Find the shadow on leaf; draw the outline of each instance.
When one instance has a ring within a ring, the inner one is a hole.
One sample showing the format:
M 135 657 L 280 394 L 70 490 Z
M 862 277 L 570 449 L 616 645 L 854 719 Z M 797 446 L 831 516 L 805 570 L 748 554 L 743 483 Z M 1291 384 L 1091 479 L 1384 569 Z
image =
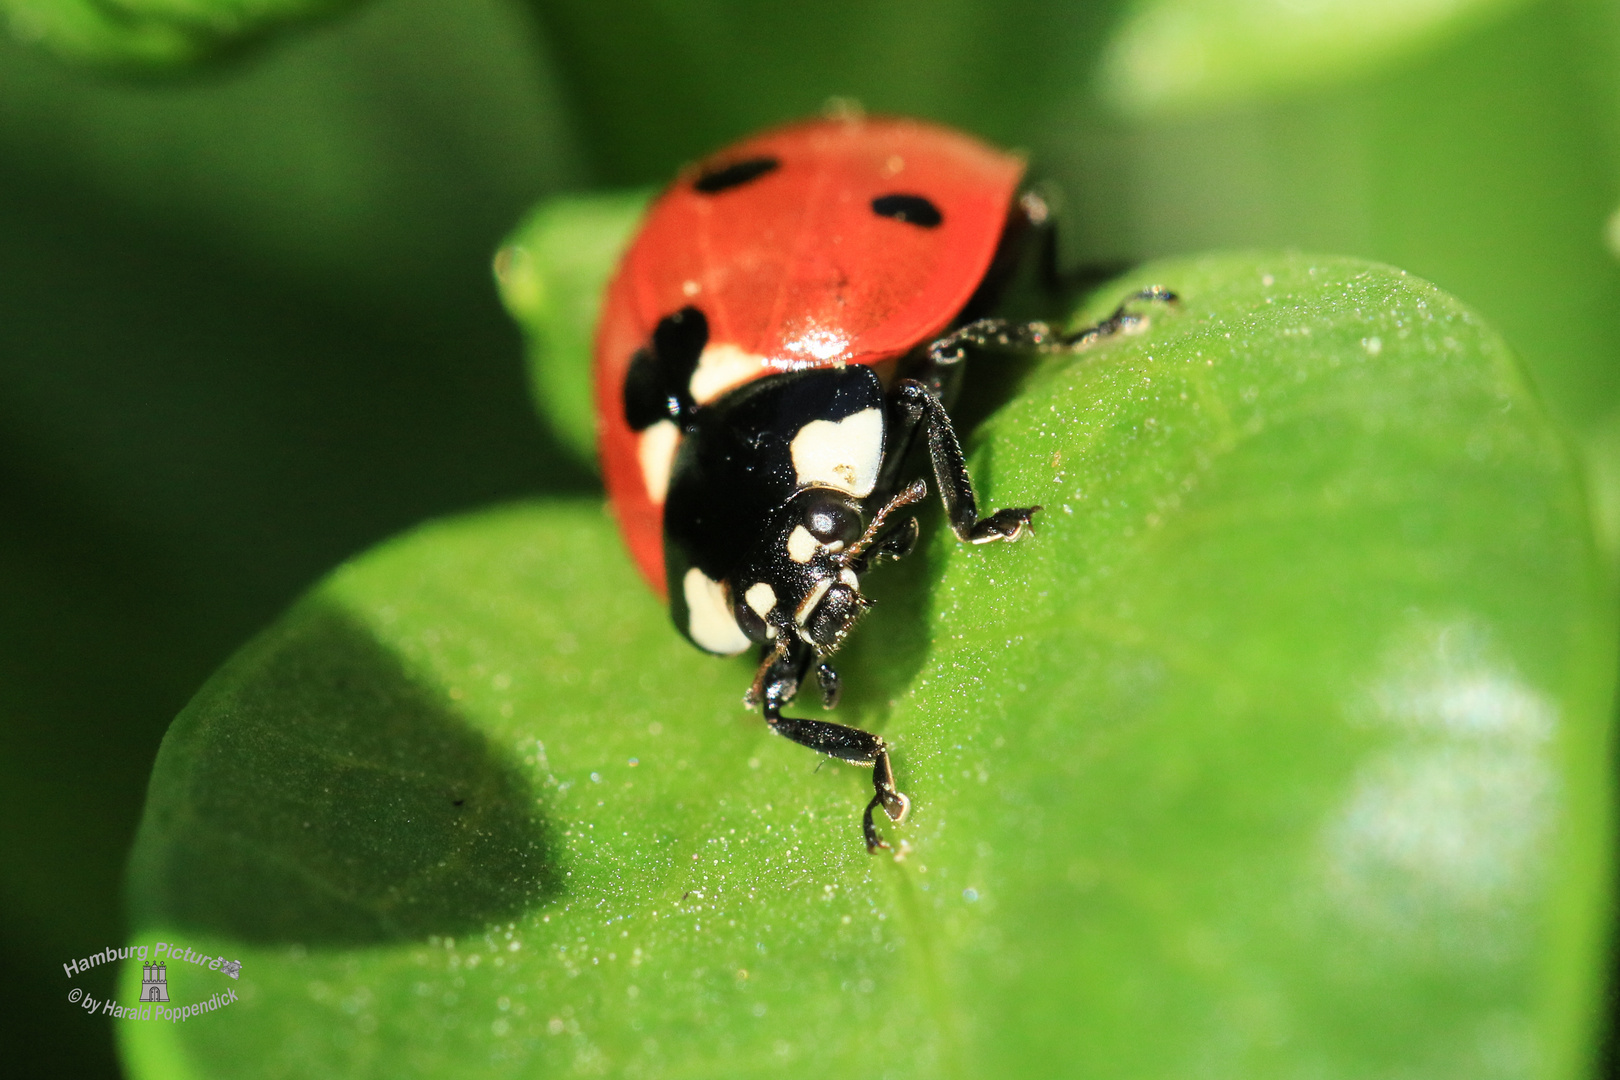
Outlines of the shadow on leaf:
M 508 919 L 558 893 L 562 876 L 530 783 L 516 765 L 447 706 L 443 693 L 422 685 L 368 629 L 334 605 L 307 601 L 215 675 L 174 723 L 159 754 L 128 880 L 135 926 L 157 925 L 229 935 L 245 942 L 331 946 L 369 944 L 472 931 Z

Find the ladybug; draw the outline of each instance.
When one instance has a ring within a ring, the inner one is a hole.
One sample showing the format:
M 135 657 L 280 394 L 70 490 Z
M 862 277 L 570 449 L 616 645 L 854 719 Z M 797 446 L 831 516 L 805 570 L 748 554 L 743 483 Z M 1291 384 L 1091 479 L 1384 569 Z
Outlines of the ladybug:
M 965 544 L 1015 542 L 1026 534 L 1039 505 L 981 512 L 946 406 L 969 348 L 1070 349 L 1142 322 L 1121 309 L 1098 326 L 1064 337 L 1045 326 L 984 317 L 1035 236 L 1052 237 L 1043 202 L 1019 191 L 1024 160 L 945 127 L 907 119 L 844 117 L 795 124 L 747 139 L 682 172 L 651 206 L 608 287 L 594 349 L 595 400 L 603 475 L 625 542 L 648 583 L 666 600 L 676 628 L 700 649 L 725 656 L 757 648 L 761 660 L 744 704 L 761 707 L 770 730 L 819 752 L 874 769 L 875 792 L 862 817 L 868 851 L 889 847 L 873 825 L 876 808 L 898 824 L 908 812 L 883 738 L 849 726 L 782 715 L 813 671 L 825 708 L 836 704 L 840 683 L 830 661 L 868 606 L 860 578 L 883 558 L 902 558 L 915 546 L 920 526 L 907 509 L 927 497 L 927 480 L 904 475 L 909 449 L 921 435 L 951 530 Z M 1138 298 L 1174 299 L 1155 287 Z

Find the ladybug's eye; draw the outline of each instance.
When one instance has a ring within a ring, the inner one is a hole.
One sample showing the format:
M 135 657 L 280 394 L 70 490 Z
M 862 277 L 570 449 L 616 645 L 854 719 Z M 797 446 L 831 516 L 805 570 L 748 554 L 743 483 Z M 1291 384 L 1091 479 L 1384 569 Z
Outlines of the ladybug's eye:
M 826 500 L 812 504 L 807 510 L 804 519 L 804 525 L 814 538 L 825 546 L 840 541 L 846 546 L 859 537 L 862 527 L 860 516 L 852 507 L 841 501 Z
M 943 222 L 943 216 L 938 207 L 925 197 L 919 195 L 898 193 L 875 197 L 871 203 L 874 214 L 925 228 L 935 228 Z

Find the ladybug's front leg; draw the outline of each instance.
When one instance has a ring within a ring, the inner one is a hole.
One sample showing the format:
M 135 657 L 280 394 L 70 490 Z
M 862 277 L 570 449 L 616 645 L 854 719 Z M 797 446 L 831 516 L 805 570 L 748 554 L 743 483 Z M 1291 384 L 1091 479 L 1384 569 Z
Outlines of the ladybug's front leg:
M 835 669 L 827 662 L 823 661 L 817 666 L 816 673 L 818 683 L 822 696 L 822 704 L 824 709 L 831 709 L 836 706 L 841 694 L 841 681 Z
M 903 413 L 908 426 L 924 425 L 933 470 L 950 526 L 960 541 L 977 544 L 1018 539 L 1041 506 L 1001 509 L 981 519 L 961 445 L 944 407 L 927 386 L 916 380 L 906 379 L 899 382 L 895 389 L 897 406 Z
M 805 664 L 803 659 L 784 655 L 785 651 L 776 653 L 774 661 L 767 657 L 765 682 L 761 696 L 762 712 L 772 731 L 811 749 L 853 764 L 873 767 L 875 794 L 863 813 L 863 833 L 869 852 L 890 848 L 874 827 L 873 812 L 880 806 L 895 824 L 903 821 L 909 809 L 909 799 L 897 789 L 886 743 L 881 737 L 859 729 L 829 722 L 783 716 L 780 711 L 796 694 Z M 818 666 L 818 677 L 823 669 L 832 670 L 823 664 Z

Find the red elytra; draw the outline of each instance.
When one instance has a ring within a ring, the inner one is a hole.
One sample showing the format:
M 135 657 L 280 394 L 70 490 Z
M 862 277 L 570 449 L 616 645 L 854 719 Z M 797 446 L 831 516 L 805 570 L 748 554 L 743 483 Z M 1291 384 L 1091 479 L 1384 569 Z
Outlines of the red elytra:
M 940 335 L 967 304 L 993 262 L 1024 168 L 1023 160 L 948 128 L 909 119 L 868 118 L 810 121 L 755 135 L 712 156 L 702 169 L 687 170 L 654 202 L 609 286 L 596 336 L 594 368 L 599 447 L 605 483 L 627 545 L 644 577 L 660 597 L 666 597 L 661 497 L 647 489 L 639 439 L 624 416 L 623 385 L 633 353 L 647 344 L 660 319 L 689 305 L 701 307 L 710 325 L 700 406 L 727 390 L 775 372 L 847 364 L 881 365 Z M 940 211 L 941 223 L 928 229 L 873 214 L 872 199 L 897 192 L 924 196 Z M 703 172 L 763 156 L 780 164 L 755 181 L 710 195 L 692 185 Z

